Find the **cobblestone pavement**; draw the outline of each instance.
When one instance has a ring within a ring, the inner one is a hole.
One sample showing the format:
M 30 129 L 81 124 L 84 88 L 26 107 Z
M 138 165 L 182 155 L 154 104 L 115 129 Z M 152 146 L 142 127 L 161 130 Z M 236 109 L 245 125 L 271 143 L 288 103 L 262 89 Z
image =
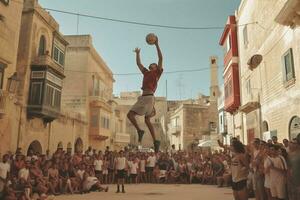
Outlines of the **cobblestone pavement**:
M 132 184 L 132 185 L 125 185 L 126 194 L 116 194 L 116 185 L 110 185 L 108 193 L 100 192 L 93 192 L 88 194 L 80 195 L 68 195 L 58 196 L 53 199 L 57 200 L 102 200 L 100 199 L 107 200 L 233 200 L 232 192 L 230 188 L 218 188 L 215 186 L 197 185 L 199 184 L 187 185 L 176 185 L 154 184 L 140 184 L 136 185 Z

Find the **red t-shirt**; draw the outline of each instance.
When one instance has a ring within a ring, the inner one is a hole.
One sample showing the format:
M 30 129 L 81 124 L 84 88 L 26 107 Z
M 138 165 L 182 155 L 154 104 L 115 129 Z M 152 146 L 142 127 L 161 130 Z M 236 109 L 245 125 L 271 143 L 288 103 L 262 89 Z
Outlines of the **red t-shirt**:
M 158 81 L 163 71 L 163 69 L 158 69 L 158 68 L 154 70 L 147 70 L 146 67 L 143 73 L 144 77 L 143 78 L 143 84 L 141 89 L 144 90 L 149 90 L 153 92 L 153 94 L 156 90 Z

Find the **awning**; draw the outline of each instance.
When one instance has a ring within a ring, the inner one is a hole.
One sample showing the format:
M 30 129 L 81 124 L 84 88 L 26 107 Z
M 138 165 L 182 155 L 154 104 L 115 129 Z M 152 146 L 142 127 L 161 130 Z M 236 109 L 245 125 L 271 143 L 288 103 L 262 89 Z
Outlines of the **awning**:
M 218 146 L 218 145 L 217 141 L 213 140 L 208 140 L 200 142 L 199 141 L 198 147 L 209 147 Z

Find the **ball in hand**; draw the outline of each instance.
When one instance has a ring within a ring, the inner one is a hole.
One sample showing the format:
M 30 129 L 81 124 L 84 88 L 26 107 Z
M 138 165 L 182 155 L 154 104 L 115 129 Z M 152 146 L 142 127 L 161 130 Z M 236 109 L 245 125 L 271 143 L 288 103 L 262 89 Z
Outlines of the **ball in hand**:
M 155 43 L 157 39 L 157 36 L 153 33 L 149 33 L 146 37 L 146 42 L 150 45 L 156 44 Z

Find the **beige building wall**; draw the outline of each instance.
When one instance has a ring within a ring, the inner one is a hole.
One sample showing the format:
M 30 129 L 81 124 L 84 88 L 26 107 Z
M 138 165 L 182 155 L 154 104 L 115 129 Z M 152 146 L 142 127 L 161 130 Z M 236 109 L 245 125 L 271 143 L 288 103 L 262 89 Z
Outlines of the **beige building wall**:
M 174 144 L 176 149 L 182 149 L 186 150 L 188 149 L 195 148 L 198 142 L 206 136 L 217 135 L 218 119 L 218 115 L 217 102 L 206 103 L 206 100 L 210 98 L 205 96 L 194 101 L 194 103 L 182 102 L 177 109 L 170 111 L 170 122 L 168 125 L 168 136 L 170 139 L 170 144 L 172 145 Z
M 295 12 L 300 10 L 300 5 L 296 6 L 297 1 L 291 0 L 274 0 L 270 1 L 250 0 L 243 0 L 237 12 L 237 20 L 239 25 L 246 24 L 250 22 L 258 22 L 244 26 L 239 26 L 238 32 L 240 63 L 240 79 L 242 95 L 241 94 L 242 105 L 252 102 L 260 102 L 261 108 L 245 114 L 244 127 L 245 138 L 247 138 L 247 130 L 254 129 L 255 137 L 263 137 L 263 131 L 261 127 L 262 122 L 267 122 L 269 128 L 268 131 L 272 131 L 276 133 L 280 141 L 285 138 L 290 138 L 289 130 L 291 121 L 293 117 L 300 116 L 300 106 L 299 102 L 300 96 L 300 83 L 299 79 L 300 69 L 299 67 L 300 63 L 300 49 L 299 45 L 300 39 L 300 30 L 298 25 L 293 27 L 281 25 L 276 18 L 280 15 L 287 15 L 288 9 L 284 8 L 286 4 L 295 4 L 292 8 Z M 295 78 L 288 82 L 284 81 L 285 75 L 283 61 L 283 55 L 291 48 L 293 52 L 294 72 Z M 253 70 L 248 69 L 247 61 L 255 54 L 259 54 L 263 56 L 263 60 L 259 66 Z M 298 129 L 300 133 L 300 125 Z
M 0 55 L 0 70 L 5 73 L 0 73 L 0 127 L 0 138 L 1 142 L 0 149 L 0 154 L 4 153 L 8 150 L 15 150 L 11 148 L 12 135 L 17 135 L 18 127 L 18 118 L 12 114 L 19 113 L 19 108 L 15 104 L 15 94 L 7 91 L 8 78 L 12 76 L 16 72 L 17 52 L 19 40 L 20 29 L 23 4 L 14 1 L 10 1 L 8 5 L 7 5 L 0 1 L 0 13 L 1 17 L 0 24 L 0 44 L 1 48 Z
M 156 111 L 156 116 L 151 119 L 151 121 L 153 124 L 154 128 L 156 132 L 156 138 L 161 141 L 161 149 L 166 149 L 168 145 L 167 146 L 166 137 L 166 133 L 164 133 L 164 128 L 162 127 L 166 124 L 162 122 L 162 118 L 166 115 L 167 111 L 167 102 L 165 98 L 166 97 L 156 97 L 155 107 Z M 120 97 L 115 97 L 114 99 L 118 104 L 120 108 L 123 112 L 127 114 L 133 105 L 136 103 L 137 99 L 141 94 L 140 92 L 125 92 L 121 93 Z M 137 117 L 137 121 L 140 126 L 145 132 L 142 143 L 142 147 L 147 148 L 153 147 L 153 141 L 150 133 L 144 121 L 144 117 L 138 116 Z M 130 144 L 133 145 L 137 146 L 138 144 L 138 139 L 136 130 L 129 120 L 128 120 L 126 116 L 126 132 L 131 135 L 130 136 Z
M 108 146 L 113 149 L 113 137 L 114 132 L 113 128 L 114 124 L 114 112 L 112 98 L 113 83 L 114 81 L 111 71 L 93 46 L 92 37 L 89 35 L 69 35 L 71 36 L 64 36 L 69 43 L 67 50 L 65 70 L 66 78 L 64 82 L 63 101 L 64 108 L 68 110 L 74 110 L 82 114 L 88 122 L 89 126 L 89 144 L 94 148 L 98 150 L 104 150 Z
M 44 111 L 40 111 L 41 117 L 34 116 L 29 113 L 29 102 L 32 66 L 42 66 L 50 68 L 54 71 L 58 71 L 63 74 L 63 66 L 56 65 L 52 57 L 52 48 L 55 41 L 60 40 L 59 44 L 66 44 L 59 31 L 59 25 L 49 13 L 42 9 L 36 0 L 25 0 L 22 13 L 22 4 L 14 4 L 14 1 L 10 1 L 8 8 L 12 5 L 10 13 L 14 13 L 15 23 L 11 23 L 10 31 L 15 33 L 10 34 L 14 39 L 7 39 L 7 42 L 15 41 L 11 45 L 15 50 L 9 50 L 15 54 L 10 58 L 17 57 L 17 60 L 12 62 L 14 67 L 10 66 L 11 73 L 16 70 L 19 83 L 16 94 L 8 94 L 10 101 L 15 102 L 6 110 L 10 113 L 3 130 L 8 137 L 8 142 L 4 142 L 9 146 L 1 145 L 2 150 L 15 152 L 18 147 L 22 148 L 23 153 L 27 153 L 29 147 L 40 153 L 45 153 L 47 149 L 51 152 L 56 151 L 58 139 L 66 147 L 68 143 L 73 147 L 77 138 L 81 137 L 81 145 L 85 146 L 87 142 L 84 135 L 86 130 L 84 121 L 76 115 L 71 118 L 61 112 L 55 117 L 54 121 L 46 119 L 46 115 Z M 40 39 L 43 34 L 45 38 L 45 47 L 43 53 L 39 54 Z M 63 121 L 74 120 L 72 123 L 67 123 L 63 124 L 57 120 L 62 118 Z M 18 16 L 22 14 L 21 22 L 18 22 Z M 46 75 L 48 79 L 48 74 L 44 71 L 44 79 Z M 6 18 L 10 21 L 13 16 Z M 2 126 L 3 122 L 0 122 L 0 126 Z

